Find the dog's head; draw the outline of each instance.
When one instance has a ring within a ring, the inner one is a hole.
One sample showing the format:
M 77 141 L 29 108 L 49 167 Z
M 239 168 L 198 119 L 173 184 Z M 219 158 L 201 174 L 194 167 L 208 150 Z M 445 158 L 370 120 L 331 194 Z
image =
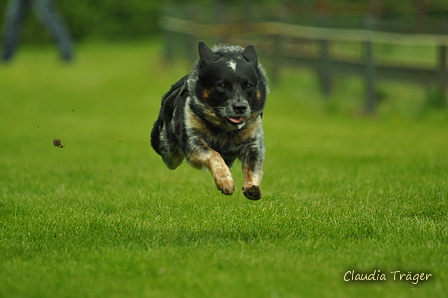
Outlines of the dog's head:
M 192 75 L 189 80 L 189 86 L 190 94 L 194 94 L 194 98 L 197 102 L 197 108 L 202 115 L 208 122 L 225 130 L 234 130 L 241 129 L 257 117 L 262 114 L 268 90 L 267 81 L 264 71 L 258 61 L 257 53 L 254 47 L 250 45 L 245 48 L 237 46 L 223 45 L 216 47 L 212 50 L 204 42 L 199 42 L 198 47 L 200 58 L 193 68 Z

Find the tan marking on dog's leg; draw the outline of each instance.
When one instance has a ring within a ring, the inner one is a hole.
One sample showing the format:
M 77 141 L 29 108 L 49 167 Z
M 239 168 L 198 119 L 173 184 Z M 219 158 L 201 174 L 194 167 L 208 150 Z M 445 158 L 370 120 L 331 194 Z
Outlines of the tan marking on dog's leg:
M 230 171 L 228 167 L 222 158 L 220 154 L 212 149 L 209 149 L 209 151 L 205 153 L 201 154 L 194 154 L 188 157 L 188 163 L 193 166 L 197 168 L 210 170 L 214 179 L 215 183 L 217 187 L 223 194 L 228 195 L 232 195 L 234 191 L 234 182 Z
M 208 162 L 209 162 L 209 168 L 212 174 L 216 184 L 217 188 L 224 194 L 229 195 L 233 194 L 234 190 L 234 182 L 230 171 L 228 167 L 218 152 L 212 150 L 212 155 Z
M 263 172 L 261 166 L 257 167 L 255 171 L 252 171 L 250 165 L 248 164 L 243 164 L 243 170 L 244 180 L 243 193 L 248 199 L 253 200 L 259 200 L 261 197 L 261 192 L 260 185 L 259 187 L 262 178 Z

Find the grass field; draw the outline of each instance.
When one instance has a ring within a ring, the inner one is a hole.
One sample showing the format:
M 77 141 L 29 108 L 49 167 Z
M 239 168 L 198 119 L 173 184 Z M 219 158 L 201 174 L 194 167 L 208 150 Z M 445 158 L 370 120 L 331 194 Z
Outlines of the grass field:
M 448 129 L 446 113 L 414 118 L 388 112 L 373 118 L 337 112 L 323 104 L 314 77 L 305 72 L 286 73 L 282 84 L 272 87 L 264 118 L 267 152 L 262 200 L 255 202 L 245 199 L 241 192 L 242 178 L 238 164 L 233 169 L 237 192 L 231 197 L 223 196 L 215 188 L 211 174 L 183 165 L 175 171 L 168 170 L 149 144 L 149 133 L 158 111 L 161 95 L 189 69 L 187 65 L 168 66 L 160 62 L 158 41 L 126 43 L 89 43 L 78 45 L 78 60 L 72 65 L 63 65 L 56 60 L 54 47 L 23 47 L 12 64 L 0 67 L 0 297 L 344 297 L 444 297 L 448 290 Z M 349 281 L 352 272 L 385 274 L 386 281 Z M 417 273 L 432 274 L 427 281 L 400 281 L 400 275 L 409 273 L 413 279 Z M 346 85 L 333 99 L 362 96 Z M 61 139 L 64 148 L 53 147 L 53 138 Z M 395 94 L 403 97 L 405 90 Z

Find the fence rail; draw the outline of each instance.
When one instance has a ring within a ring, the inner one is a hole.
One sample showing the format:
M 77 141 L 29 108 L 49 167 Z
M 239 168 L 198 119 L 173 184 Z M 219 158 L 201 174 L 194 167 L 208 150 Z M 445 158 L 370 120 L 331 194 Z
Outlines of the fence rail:
M 270 71 L 271 77 L 275 83 L 281 65 L 293 65 L 311 68 L 318 72 L 323 92 L 328 95 L 331 91 L 333 74 L 354 75 L 364 77 L 366 84 L 366 97 L 365 108 L 367 112 L 374 113 L 377 105 L 375 89 L 377 80 L 394 80 L 427 86 L 436 85 L 439 90 L 439 98 L 436 104 L 440 107 L 446 107 L 446 91 L 448 78 L 446 65 L 448 42 L 448 35 L 440 34 L 425 34 L 399 33 L 361 29 L 339 29 L 297 25 L 278 22 L 257 22 L 218 24 L 206 24 L 186 19 L 168 16 L 163 16 L 160 21 L 161 28 L 167 33 L 167 58 L 171 59 L 170 41 L 173 37 L 168 34 L 173 33 L 186 35 L 186 47 L 189 57 L 195 57 L 193 45 L 198 38 L 214 38 L 226 42 L 231 42 L 237 40 L 244 44 L 253 43 L 263 54 L 272 56 L 273 64 Z M 405 46 L 433 46 L 438 48 L 438 61 L 433 68 L 408 66 L 388 65 L 381 64 L 376 62 L 372 44 L 389 44 Z M 330 52 L 331 43 L 336 41 L 349 42 L 360 42 L 363 46 L 363 54 L 361 59 L 344 60 L 339 57 L 331 57 Z M 316 42 L 318 48 L 317 54 L 311 55 L 300 49 L 304 40 Z M 250 38 L 257 35 L 256 39 Z
M 440 34 L 430 34 L 398 33 L 365 29 L 342 29 L 328 28 L 289 24 L 276 22 L 242 23 L 220 24 L 203 24 L 195 21 L 172 17 L 164 16 L 160 20 L 160 27 L 164 30 L 198 36 L 219 38 L 230 35 L 234 36 L 255 35 L 273 35 L 286 36 L 296 38 L 336 41 L 347 41 L 381 43 L 403 45 L 448 46 L 448 35 Z

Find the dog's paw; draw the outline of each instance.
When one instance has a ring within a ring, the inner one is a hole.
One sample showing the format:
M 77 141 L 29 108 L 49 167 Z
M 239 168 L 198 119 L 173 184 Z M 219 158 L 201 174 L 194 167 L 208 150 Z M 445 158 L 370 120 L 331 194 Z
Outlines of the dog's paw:
M 222 179 L 216 178 L 215 180 L 217 188 L 225 195 L 232 195 L 234 191 L 234 183 L 232 178 L 230 177 L 226 177 L 228 178 L 220 178 Z
M 243 193 L 246 197 L 247 198 L 251 200 L 259 200 L 261 197 L 261 190 L 259 186 L 253 185 L 251 187 L 243 188 Z

